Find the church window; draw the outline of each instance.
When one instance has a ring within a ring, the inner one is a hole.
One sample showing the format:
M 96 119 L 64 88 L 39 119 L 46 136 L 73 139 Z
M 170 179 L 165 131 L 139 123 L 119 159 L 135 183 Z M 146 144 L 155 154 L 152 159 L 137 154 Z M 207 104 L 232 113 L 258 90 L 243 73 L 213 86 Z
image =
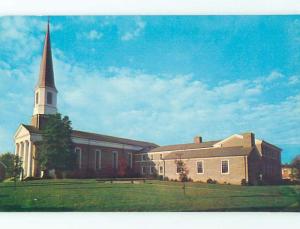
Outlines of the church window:
M 163 174 L 163 166 L 160 166 L 159 169 L 159 173 L 162 174 Z
M 142 156 L 142 160 L 145 161 L 147 160 L 147 154 L 143 154 Z
M 96 156 L 95 161 L 96 165 L 96 169 L 99 169 L 97 170 L 101 169 L 101 158 L 102 160 L 101 155 L 101 151 L 100 150 L 96 150 L 95 153 Z
M 82 165 L 82 153 L 81 148 L 77 147 L 76 146 L 75 151 L 77 158 L 77 164 L 79 169 L 81 169 Z
M 221 163 L 221 173 L 224 174 L 229 174 L 229 160 L 222 160 Z
M 52 104 L 52 93 L 51 92 L 47 92 L 47 104 Z
M 132 153 L 128 153 L 128 162 L 127 163 L 129 168 L 132 168 Z
M 203 174 L 204 172 L 203 165 L 203 161 L 198 161 L 197 164 L 197 173 L 199 174 Z
M 39 93 L 37 91 L 36 96 L 36 101 L 35 99 L 37 105 L 39 102 Z
M 154 174 L 155 171 L 153 170 L 155 170 L 154 167 L 155 166 L 150 166 L 150 174 Z
M 141 168 L 141 174 L 145 174 L 145 167 L 143 165 Z
M 112 154 L 112 165 L 113 169 L 117 169 L 118 167 L 118 152 L 114 151 Z

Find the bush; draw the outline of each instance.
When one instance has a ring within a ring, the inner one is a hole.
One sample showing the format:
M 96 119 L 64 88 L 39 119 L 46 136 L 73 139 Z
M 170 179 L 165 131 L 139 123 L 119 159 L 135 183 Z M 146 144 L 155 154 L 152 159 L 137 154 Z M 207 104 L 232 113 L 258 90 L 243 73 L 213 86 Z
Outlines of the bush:
M 242 179 L 241 182 L 242 187 L 243 186 L 247 186 L 248 185 L 248 181 L 247 183 L 246 179 Z
M 162 181 L 163 180 L 163 176 L 161 175 L 160 175 L 156 178 L 159 178 L 157 179 Z
M 192 178 L 188 178 L 188 182 L 193 182 L 193 179 Z
M 216 180 L 212 180 L 210 177 L 207 181 L 208 184 L 217 184 L 217 181 Z
M 169 181 L 169 179 L 170 178 L 166 177 L 162 180 L 167 181 Z

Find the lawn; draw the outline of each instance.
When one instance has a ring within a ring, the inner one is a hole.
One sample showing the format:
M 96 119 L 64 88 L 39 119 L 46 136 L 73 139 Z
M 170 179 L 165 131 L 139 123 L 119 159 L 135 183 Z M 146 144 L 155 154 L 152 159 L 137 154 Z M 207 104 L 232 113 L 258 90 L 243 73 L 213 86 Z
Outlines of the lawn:
M 0 183 L 0 211 L 296 211 L 300 212 L 300 186 L 243 186 L 190 183 L 187 184 L 186 195 L 184 195 L 181 183 L 175 182 L 149 181 L 145 183 L 135 184 L 117 184 L 103 183 L 92 180 L 80 180 L 46 180 L 19 182 L 15 190 L 13 183 Z

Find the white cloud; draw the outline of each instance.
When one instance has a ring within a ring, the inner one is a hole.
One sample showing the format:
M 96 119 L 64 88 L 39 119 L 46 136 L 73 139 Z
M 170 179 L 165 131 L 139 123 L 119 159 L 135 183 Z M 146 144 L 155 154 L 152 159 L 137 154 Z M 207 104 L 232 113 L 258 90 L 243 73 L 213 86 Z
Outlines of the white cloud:
M 47 20 L 43 21 L 38 18 L 20 17 L 0 17 L 0 43 L 6 45 L 0 45 L 0 52 L 6 53 L 10 53 L 13 61 L 23 60 L 28 61 L 28 58 L 34 56 L 36 53 L 41 51 L 42 43 L 44 38 L 44 34 L 46 29 L 46 21 Z M 51 26 L 51 30 L 59 30 L 63 28 L 59 23 L 55 25 Z M 32 33 L 34 30 L 36 34 Z
M 281 73 L 277 71 L 273 71 L 269 76 L 267 76 L 265 80 L 268 82 L 270 82 L 280 79 L 284 78 L 284 75 Z
M 131 70 L 127 68 L 121 69 L 112 67 L 105 72 L 93 71 L 77 66 L 71 66 L 57 60 L 59 72 L 57 74 L 57 83 L 60 93 L 59 99 L 61 111 L 70 116 L 75 128 L 120 136 L 146 140 L 162 144 L 186 142 L 192 141 L 192 137 L 197 134 L 203 135 L 206 140 L 217 139 L 235 133 L 253 130 L 257 135 L 277 144 L 282 143 L 294 143 L 300 140 L 300 136 L 295 136 L 295 132 L 300 131 L 296 124 L 300 121 L 300 117 L 296 114 L 300 112 L 300 95 L 295 95 L 275 104 L 262 102 L 261 97 L 265 89 L 262 85 L 246 80 L 240 80 L 211 87 L 200 81 L 194 80 L 188 75 L 183 75 L 164 77 L 157 75 L 151 75 L 138 71 Z M 72 85 L 68 84 L 71 79 Z
M 289 77 L 288 82 L 289 85 L 295 85 L 300 83 L 300 76 L 296 75 Z
M 95 30 L 92 30 L 87 33 L 85 33 L 85 37 L 90 40 L 97 40 L 101 39 L 103 35 L 102 33 Z
M 135 21 L 135 25 L 133 29 L 131 29 L 125 33 L 121 36 L 121 40 L 126 41 L 128 41 L 134 39 L 139 36 L 141 32 L 142 32 L 146 25 L 146 21 L 145 23 L 140 17 L 136 17 Z

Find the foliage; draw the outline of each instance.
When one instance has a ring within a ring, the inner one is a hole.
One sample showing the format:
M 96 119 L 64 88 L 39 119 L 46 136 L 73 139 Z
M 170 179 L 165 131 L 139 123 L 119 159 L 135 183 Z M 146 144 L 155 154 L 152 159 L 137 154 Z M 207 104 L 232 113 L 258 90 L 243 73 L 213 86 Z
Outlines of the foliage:
M 0 155 L 0 161 L 6 166 L 5 171 L 5 178 L 13 177 L 14 165 L 14 159 L 15 155 L 9 152 L 7 152 L 5 153 Z
M 247 183 L 246 179 L 242 179 L 241 181 L 241 185 L 244 186 L 248 185 L 248 181 Z
M 21 158 L 17 155 L 14 155 L 13 160 L 13 172 L 12 176 L 15 184 L 15 189 L 16 187 L 16 183 L 18 179 L 19 179 L 21 175 L 22 176 L 22 174 L 23 170 L 22 166 L 22 162 Z M 22 179 L 23 177 L 21 177 Z
M 72 131 L 71 122 L 67 116 L 61 117 L 61 114 L 56 114 L 52 115 L 46 115 L 47 120 L 46 124 L 42 131 L 43 139 L 39 146 L 39 153 L 37 159 L 40 165 L 42 170 L 46 171 L 46 172 L 52 169 L 55 169 L 55 171 L 65 171 L 74 169 L 76 162 L 76 156 L 74 152 L 72 143 L 71 136 Z
M 208 180 L 207 178 L 207 183 L 210 184 L 217 184 L 218 182 L 217 181 L 210 178 Z
M 186 184 L 185 184 L 188 180 L 188 174 L 189 172 L 187 168 L 185 163 L 180 159 L 181 160 L 177 160 L 175 161 L 177 168 L 177 172 L 179 175 L 179 179 L 182 183 L 183 181 L 183 187 L 182 187 L 184 195 L 186 195 Z
M 187 167 L 184 162 L 180 159 L 181 160 L 177 160 L 175 161 L 177 168 L 177 172 L 179 175 L 179 179 L 181 182 L 185 182 L 188 181 L 188 177 L 189 169 L 188 171 Z
M 293 160 L 291 164 L 293 168 L 297 169 L 295 170 L 293 170 L 292 173 L 294 174 L 295 178 L 300 178 L 300 155 L 297 155 Z

